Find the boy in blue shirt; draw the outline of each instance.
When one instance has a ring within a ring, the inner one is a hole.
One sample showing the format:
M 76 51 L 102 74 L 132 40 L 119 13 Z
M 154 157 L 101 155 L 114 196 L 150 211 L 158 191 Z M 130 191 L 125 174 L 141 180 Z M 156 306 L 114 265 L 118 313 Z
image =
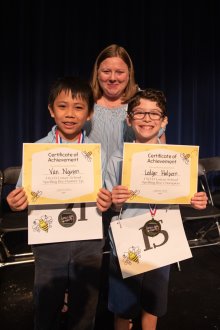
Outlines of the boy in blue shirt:
M 130 330 L 130 320 L 141 315 L 142 330 L 156 330 L 157 318 L 165 314 L 167 307 L 167 297 L 169 278 L 169 266 L 159 268 L 134 276 L 123 279 L 122 276 L 112 236 L 110 235 L 112 250 L 110 262 L 109 293 L 109 308 L 115 315 L 115 330 Z M 132 97 L 128 103 L 127 124 L 131 126 L 135 134 L 135 142 L 155 144 L 160 143 L 158 133 L 166 116 L 166 100 L 162 91 L 151 89 L 147 89 L 138 92 Z M 144 204 L 124 204 L 130 196 L 130 192 L 127 187 L 120 185 L 121 177 L 123 155 L 122 150 L 118 150 L 110 159 L 108 166 L 106 177 L 106 186 L 112 193 L 112 199 L 113 205 L 116 211 L 120 211 L 122 224 L 124 218 L 134 218 L 146 213 L 149 209 L 148 205 Z M 203 192 L 199 192 L 195 194 L 191 200 L 192 207 L 199 209 L 205 209 L 207 202 L 207 195 Z M 165 206 L 155 205 L 158 209 Z M 117 215 L 112 221 L 118 220 Z
M 69 305 L 67 330 L 89 330 L 93 329 L 97 303 L 98 299 L 101 264 L 102 259 L 103 239 L 97 239 L 93 240 L 88 240 L 32 245 L 35 261 L 34 297 L 35 313 L 35 330 L 55 330 L 59 329 L 59 320 L 66 288 L 68 288 L 68 305 Z M 48 106 L 50 114 L 56 124 L 47 135 L 36 143 L 94 143 L 84 134 L 83 127 L 86 121 L 90 119 L 93 111 L 94 102 L 92 89 L 88 83 L 76 77 L 64 77 L 55 81 L 50 90 Z M 27 197 L 24 190 L 21 186 L 21 176 L 16 187 L 7 197 L 7 201 L 13 211 L 19 211 L 24 210 L 28 205 Z M 101 188 L 97 197 L 97 206 L 100 211 L 104 211 L 108 209 L 111 204 L 111 195 L 106 189 Z M 103 170 L 105 167 L 105 162 L 103 158 Z

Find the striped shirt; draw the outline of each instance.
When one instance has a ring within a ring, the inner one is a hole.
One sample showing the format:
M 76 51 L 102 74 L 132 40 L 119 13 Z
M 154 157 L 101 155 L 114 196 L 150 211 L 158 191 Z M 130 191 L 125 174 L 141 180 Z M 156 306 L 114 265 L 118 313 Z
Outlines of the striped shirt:
M 97 104 L 95 104 L 94 109 L 94 113 L 91 121 L 86 123 L 85 129 L 88 136 L 92 140 L 96 143 L 101 143 L 102 147 L 106 154 L 107 161 L 115 150 L 122 148 L 124 141 L 131 142 L 133 138 L 133 133 L 131 128 L 127 126 L 126 122 L 127 110 L 127 104 L 119 106 L 121 107 L 111 109 Z
M 93 142 L 97 143 L 101 143 L 102 148 L 105 152 L 106 156 L 106 160 L 108 161 L 112 154 L 117 150 L 121 150 L 123 147 L 123 142 L 133 142 L 135 138 L 132 128 L 128 126 L 126 122 L 127 112 L 127 104 L 122 105 L 116 108 L 110 108 L 96 104 L 95 103 L 94 109 L 94 113 L 91 121 L 87 122 L 84 127 L 87 135 Z M 157 137 L 160 137 L 164 132 L 162 127 Z

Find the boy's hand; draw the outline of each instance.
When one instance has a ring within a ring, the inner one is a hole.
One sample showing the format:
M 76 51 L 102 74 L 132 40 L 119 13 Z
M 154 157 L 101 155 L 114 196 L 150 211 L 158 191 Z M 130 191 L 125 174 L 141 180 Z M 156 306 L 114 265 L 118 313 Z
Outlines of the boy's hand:
M 100 211 L 103 212 L 107 210 L 108 210 L 112 203 L 112 197 L 111 192 L 110 192 L 106 189 L 105 188 L 101 188 L 98 193 L 97 202 L 97 206 Z
M 200 209 L 201 210 L 206 208 L 207 204 L 208 198 L 205 192 L 197 192 L 191 199 L 191 206 L 196 209 Z
M 121 208 L 124 203 L 130 196 L 130 192 L 127 187 L 119 185 L 120 186 L 115 186 L 112 191 L 112 202 L 115 206 L 117 210 Z
M 27 197 L 23 188 L 16 188 L 8 194 L 7 198 L 6 198 L 9 205 L 12 211 L 21 211 L 26 209 L 28 205 L 28 202 Z

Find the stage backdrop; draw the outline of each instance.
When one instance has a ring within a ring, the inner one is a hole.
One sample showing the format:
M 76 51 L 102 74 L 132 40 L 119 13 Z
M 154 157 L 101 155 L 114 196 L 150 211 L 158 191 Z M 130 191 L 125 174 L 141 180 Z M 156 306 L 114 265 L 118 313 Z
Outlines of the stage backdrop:
M 0 23 L 1 43 L 0 99 L 1 111 L 0 130 L 1 134 L 0 161 L 0 169 L 12 165 L 21 165 L 22 142 L 32 142 L 46 135 L 52 124 L 47 108 L 47 96 L 51 82 L 59 76 L 76 74 L 89 78 L 94 61 L 100 50 L 112 43 L 118 43 L 127 49 L 133 60 L 136 73 L 136 80 L 141 88 L 150 87 L 162 89 L 167 96 L 169 120 L 167 131 L 167 143 L 200 145 L 200 157 L 204 157 L 220 155 L 220 34 L 220 4 L 219 0 L 200 1 L 199 5 L 192 1 L 137 0 L 132 2 L 116 0 L 109 1 L 95 0 L 89 2 L 69 0 L 57 1 L 33 0 L 1 1 L 0 7 L 1 17 Z

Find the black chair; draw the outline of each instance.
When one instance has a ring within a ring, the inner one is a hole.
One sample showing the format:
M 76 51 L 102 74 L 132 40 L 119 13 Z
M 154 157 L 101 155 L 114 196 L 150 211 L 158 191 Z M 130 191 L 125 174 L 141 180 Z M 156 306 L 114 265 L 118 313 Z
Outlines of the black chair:
M 220 208 L 220 157 L 211 157 L 209 158 L 204 158 L 200 159 L 200 163 L 203 165 L 206 170 L 207 177 L 212 195 L 214 205 Z
M 18 179 L 20 173 L 21 167 L 17 166 L 9 167 L 2 171 L 0 171 L 0 267 L 3 267 L 23 263 L 32 262 L 34 261 L 33 254 L 30 247 L 27 243 L 28 223 L 28 215 L 27 210 L 19 212 L 15 212 L 11 211 L 6 201 L 6 197 L 9 192 L 14 189 Z
M 199 179 L 198 177 L 199 190 L 205 191 L 208 197 L 208 203 L 206 209 L 202 210 L 197 210 L 191 207 L 187 206 L 180 206 L 180 209 L 183 222 L 187 237 L 190 248 L 195 248 L 208 246 L 215 245 L 220 245 L 220 227 L 219 223 L 220 219 L 220 209 L 214 205 L 212 193 L 209 184 L 207 176 L 207 172 L 205 166 L 203 166 L 203 162 L 199 162 Z

